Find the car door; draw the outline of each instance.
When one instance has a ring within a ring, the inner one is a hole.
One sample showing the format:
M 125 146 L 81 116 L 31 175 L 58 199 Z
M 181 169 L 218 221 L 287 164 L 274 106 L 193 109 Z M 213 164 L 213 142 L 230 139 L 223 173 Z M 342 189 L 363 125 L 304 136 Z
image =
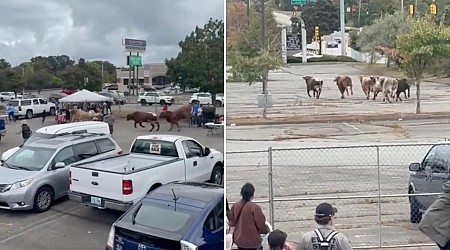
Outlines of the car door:
M 205 156 L 203 148 L 198 142 L 191 140 L 185 140 L 181 143 L 186 154 L 186 178 L 189 182 L 189 180 L 201 181 L 205 181 L 209 179 L 211 174 L 210 171 L 211 163 L 209 163 L 210 157 Z
M 430 150 L 422 162 L 421 167 L 422 165 L 422 171 L 417 172 L 418 176 L 415 177 L 415 186 L 418 194 L 423 194 L 432 193 L 436 192 L 435 188 L 432 183 L 433 177 L 433 171 L 435 171 L 441 167 L 443 159 L 441 159 L 442 151 L 446 149 L 445 145 L 435 145 Z M 428 208 L 432 203 L 436 197 L 427 195 L 425 196 L 418 196 L 417 199 L 424 208 Z
M 60 197 L 66 195 L 69 190 L 69 176 L 70 164 L 74 163 L 76 160 L 74 152 L 72 146 L 68 146 L 60 150 L 55 156 L 52 161 L 52 164 L 48 171 L 51 176 L 51 182 L 55 190 L 56 197 Z M 58 162 L 62 162 L 65 164 L 65 168 L 55 169 L 51 168 Z
M 39 102 L 43 112 L 45 110 L 48 114 L 50 111 L 48 107 L 48 101 L 44 99 L 40 98 L 39 97 Z
M 208 215 L 204 223 L 203 229 L 203 233 L 202 237 L 205 244 L 204 244 L 198 248 L 199 250 L 216 249 L 223 249 L 224 239 L 224 200 L 222 197 L 216 205 Z
M 38 114 L 42 113 L 44 109 L 41 104 L 40 104 L 38 99 L 34 98 L 35 99 L 32 99 L 33 112 L 34 114 Z
M 154 94 L 152 93 L 148 93 L 144 94 L 146 95 L 146 101 L 149 103 L 155 103 L 156 100 Z
M 442 187 L 444 183 L 448 177 L 449 173 L 450 153 L 450 145 L 446 144 L 441 144 L 436 150 L 434 157 L 435 160 L 431 170 L 431 176 L 430 193 L 442 193 Z M 436 196 L 430 196 L 433 198 L 433 202 L 436 198 Z

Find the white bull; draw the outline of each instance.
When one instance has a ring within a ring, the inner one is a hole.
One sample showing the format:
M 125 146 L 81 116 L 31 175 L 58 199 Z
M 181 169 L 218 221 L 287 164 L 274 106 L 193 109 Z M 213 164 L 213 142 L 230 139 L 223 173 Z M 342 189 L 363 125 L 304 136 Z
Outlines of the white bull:
M 383 103 L 386 99 L 390 103 L 392 103 L 391 98 L 392 95 L 397 91 L 398 85 L 398 80 L 394 78 L 382 77 L 376 77 L 376 82 L 374 87 L 375 97 L 378 92 L 382 92 L 384 97 L 383 98 Z

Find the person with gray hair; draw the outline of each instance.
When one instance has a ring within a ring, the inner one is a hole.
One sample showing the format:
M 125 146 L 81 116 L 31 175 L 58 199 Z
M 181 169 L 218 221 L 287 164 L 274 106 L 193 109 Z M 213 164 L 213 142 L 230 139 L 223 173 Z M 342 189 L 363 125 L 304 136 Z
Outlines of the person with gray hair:
M 115 118 L 112 112 L 110 114 L 106 114 L 103 118 L 103 121 L 108 124 L 111 136 L 112 134 L 113 136 L 113 130 L 114 132 L 113 125 L 115 121 Z
M 312 231 L 305 233 L 302 237 L 295 250 L 352 250 L 350 243 L 346 236 L 341 233 L 336 232 L 333 227 L 333 223 L 335 219 L 335 214 L 337 213 L 337 209 L 331 205 L 327 203 L 320 203 L 316 208 L 314 217 L 319 227 Z

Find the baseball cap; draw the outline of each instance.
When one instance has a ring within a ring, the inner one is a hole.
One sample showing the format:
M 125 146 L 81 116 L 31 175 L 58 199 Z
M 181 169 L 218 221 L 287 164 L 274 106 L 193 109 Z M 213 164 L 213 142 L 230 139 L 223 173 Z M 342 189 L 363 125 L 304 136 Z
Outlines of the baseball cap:
M 337 209 L 338 208 L 334 207 L 328 203 L 321 203 L 316 207 L 315 216 L 320 218 L 325 217 L 327 217 L 335 215 L 336 212 L 337 214 Z
M 267 239 L 268 241 L 269 246 L 272 248 L 278 247 L 282 247 L 286 241 L 287 235 L 286 233 L 278 229 L 276 229 L 269 234 Z

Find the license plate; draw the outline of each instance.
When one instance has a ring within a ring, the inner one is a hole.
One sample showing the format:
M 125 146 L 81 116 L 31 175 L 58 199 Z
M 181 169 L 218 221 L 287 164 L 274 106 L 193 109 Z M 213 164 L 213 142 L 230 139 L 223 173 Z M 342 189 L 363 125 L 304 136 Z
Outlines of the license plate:
M 91 197 L 91 204 L 101 206 L 101 198 L 95 197 Z

